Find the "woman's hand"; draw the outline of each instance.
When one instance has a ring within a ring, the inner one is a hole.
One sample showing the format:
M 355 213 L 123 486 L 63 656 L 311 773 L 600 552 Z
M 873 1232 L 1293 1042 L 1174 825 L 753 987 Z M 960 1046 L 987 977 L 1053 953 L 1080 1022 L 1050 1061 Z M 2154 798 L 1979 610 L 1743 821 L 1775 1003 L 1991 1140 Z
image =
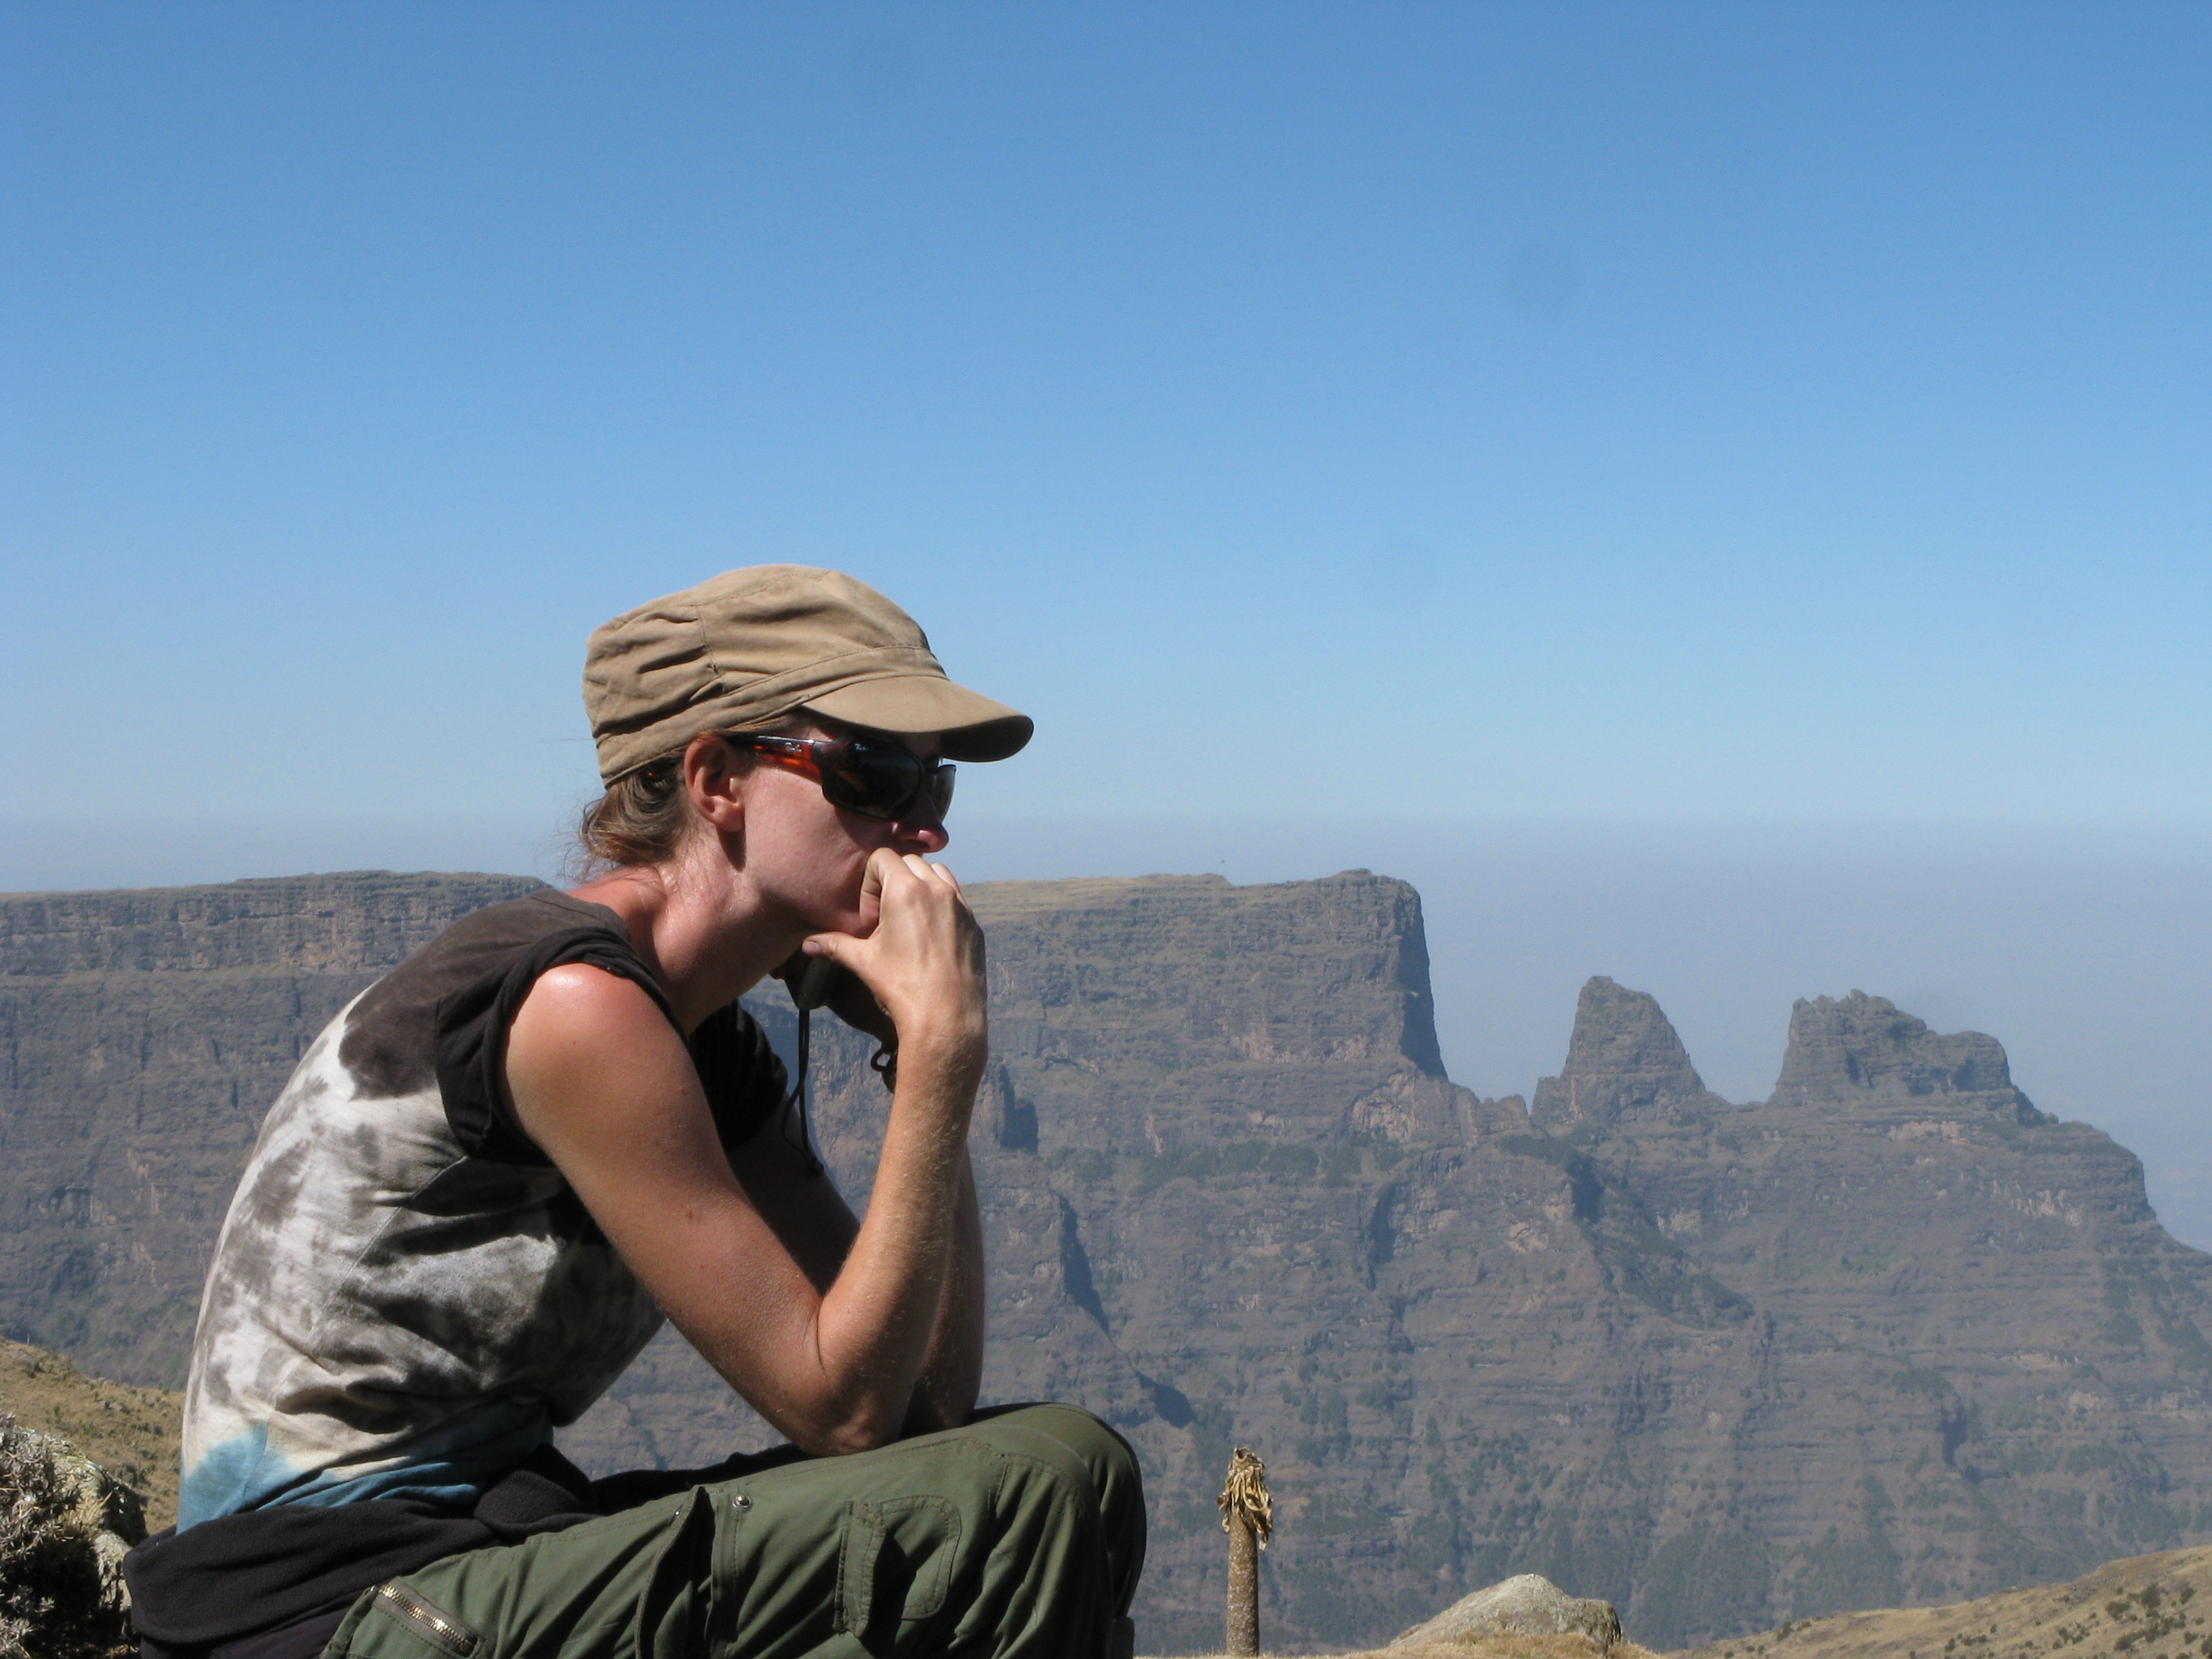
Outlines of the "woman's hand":
M 806 939 L 800 950 L 807 957 L 828 957 L 860 981 L 860 995 L 834 995 L 831 1005 L 843 1019 L 900 1051 L 904 1064 L 934 1062 L 954 1072 L 981 1071 L 988 1043 L 984 938 L 951 872 L 920 856 L 879 848 L 871 855 L 863 879 L 860 908 L 876 921 L 866 935 L 823 933 Z M 889 1031 L 876 1024 L 872 1015 L 889 1022 Z M 872 1006 L 858 1006 L 864 996 Z

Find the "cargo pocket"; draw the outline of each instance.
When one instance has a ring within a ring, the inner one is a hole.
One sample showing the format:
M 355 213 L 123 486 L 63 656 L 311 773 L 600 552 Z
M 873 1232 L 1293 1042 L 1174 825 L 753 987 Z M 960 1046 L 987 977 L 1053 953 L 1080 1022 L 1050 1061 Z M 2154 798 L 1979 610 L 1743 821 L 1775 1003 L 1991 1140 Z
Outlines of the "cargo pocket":
M 631 1651 L 640 1659 L 684 1659 L 703 1651 L 709 1594 L 708 1585 L 715 1530 L 712 1492 L 695 1487 L 675 1516 L 647 1568 L 633 1620 Z
M 961 1516 L 955 1504 L 941 1497 L 918 1495 L 870 1502 L 848 1500 L 839 1566 L 835 1628 L 860 1638 L 871 1650 L 898 1626 L 931 1620 L 945 1608 L 961 1532 Z

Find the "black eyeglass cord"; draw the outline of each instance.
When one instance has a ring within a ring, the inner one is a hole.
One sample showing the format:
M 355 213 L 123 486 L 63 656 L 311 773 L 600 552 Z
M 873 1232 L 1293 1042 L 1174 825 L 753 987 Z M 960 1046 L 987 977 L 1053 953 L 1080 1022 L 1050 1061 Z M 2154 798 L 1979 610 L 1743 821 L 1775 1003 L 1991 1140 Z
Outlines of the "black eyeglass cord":
M 811 1045 L 811 1009 L 803 1008 L 799 1011 L 797 1080 L 784 1103 L 785 1124 L 783 1132 L 787 1143 L 800 1155 L 805 1176 L 817 1178 L 824 1173 L 824 1167 L 816 1153 L 811 1133 L 808 1111 L 807 1085 Z M 795 1106 L 797 1117 L 797 1139 L 793 1142 L 791 1132 L 792 1111 Z

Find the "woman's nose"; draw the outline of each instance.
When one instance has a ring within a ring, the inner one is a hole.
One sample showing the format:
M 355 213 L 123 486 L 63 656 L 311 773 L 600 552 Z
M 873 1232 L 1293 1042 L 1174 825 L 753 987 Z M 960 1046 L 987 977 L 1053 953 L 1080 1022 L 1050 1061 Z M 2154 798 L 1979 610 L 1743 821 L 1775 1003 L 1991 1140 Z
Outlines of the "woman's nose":
M 949 832 L 939 819 L 929 817 L 898 821 L 892 825 L 895 836 L 904 849 L 917 851 L 925 854 L 942 852 L 949 844 Z

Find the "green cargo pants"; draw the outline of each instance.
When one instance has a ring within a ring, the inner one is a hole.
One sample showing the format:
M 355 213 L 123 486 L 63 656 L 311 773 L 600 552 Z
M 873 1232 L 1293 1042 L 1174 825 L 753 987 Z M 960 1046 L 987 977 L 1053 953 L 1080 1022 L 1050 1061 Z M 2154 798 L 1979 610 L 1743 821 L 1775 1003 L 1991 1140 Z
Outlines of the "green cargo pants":
M 969 1425 L 836 1459 L 763 1458 L 761 1468 L 511 1546 L 463 1553 L 364 1593 L 325 1650 L 325 1659 L 792 1659 L 950 1654 L 1046 1659 L 1128 1659 L 1134 1632 L 1127 1615 L 1142 1565 L 1146 1522 L 1137 1463 L 1127 1443 L 1097 1419 L 1073 1407 L 1042 1404 L 997 1411 Z

